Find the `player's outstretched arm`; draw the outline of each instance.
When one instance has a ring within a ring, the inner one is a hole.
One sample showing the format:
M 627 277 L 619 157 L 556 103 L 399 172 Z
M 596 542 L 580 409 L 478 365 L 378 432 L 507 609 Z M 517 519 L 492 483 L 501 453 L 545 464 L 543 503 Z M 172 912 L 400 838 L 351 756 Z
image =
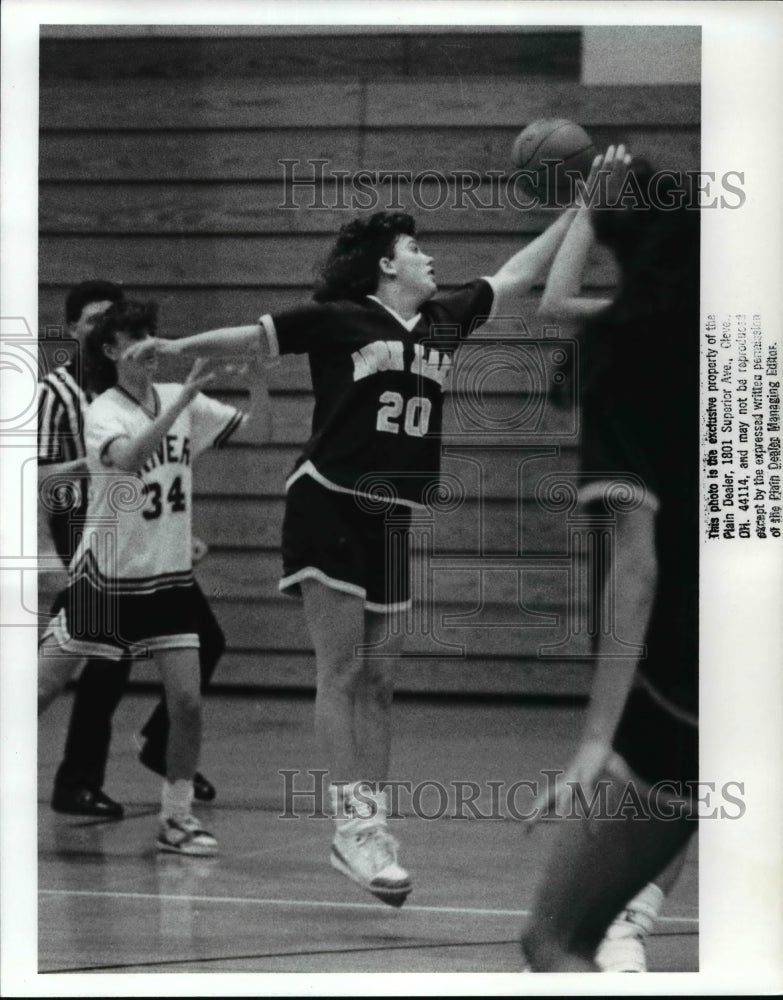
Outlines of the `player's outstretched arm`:
M 571 320 L 587 319 L 608 307 L 612 299 L 600 298 L 589 298 L 581 294 L 588 254 L 596 241 L 591 219 L 591 199 L 600 189 L 600 184 L 605 182 L 608 196 L 610 186 L 614 187 L 620 181 L 630 159 L 626 157 L 624 145 L 610 146 L 604 155 L 598 155 L 595 159 L 586 185 L 581 191 L 577 213 L 572 218 L 570 227 L 556 254 L 549 273 L 539 308 L 539 315 L 548 319 Z
M 241 424 L 231 437 L 233 443 L 264 444 L 271 440 L 273 428 L 271 402 L 269 394 L 267 370 L 256 357 L 246 365 L 249 387 L 249 406 Z
M 499 301 L 506 301 L 516 299 L 526 294 L 551 262 L 565 237 L 577 212 L 577 208 L 569 208 L 560 217 L 532 242 L 512 256 L 492 277 L 492 286 Z
M 603 644 L 611 645 L 614 637 L 609 635 L 598 641 L 596 669 L 580 745 L 568 767 L 562 782 L 558 780 L 554 793 L 537 801 L 536 810 L 539 815 L 554 804 L 567 811 L 573 783 L 578 784 L 589 798 L 592 794 L 594 785 L 611 751 L 612 742 L 633 682 L 643 649 L 655 597 L 658 569 L 655 547 L 655 507 L 645 504 L 642 508 L 618 515 L 612 563 L 605 586 L 610 586 L 616 634 L 628 647 L 628 656 L 618 656 L 614 647 L 607 651 Z
M 162 356 L 179 357 L 204 357 L 208 358 L 238 356 L 246 357 L 255 352 L 264 361 L 268 356 L 268 340 L 262 333 L 262 327 L 258 323 L 250 325 L 220 328 L 182 338 L 171 339 L 149 338 L 130 346 L 127 356 L 139 361 L 154 353 Z
M 205 362 L 199 358 L 194 365 L 176 399 L 157 416 L 142 433 L 133 437 L 127 436 L 117 437 L 108 444 L 102 456 L 104 462 L 110 467 L 127 472 L 135 472 L 139 470 L 155 450 L 163 437 L 177 418 L 204 386 L 214 379 L 214 373 L 203 373 Z

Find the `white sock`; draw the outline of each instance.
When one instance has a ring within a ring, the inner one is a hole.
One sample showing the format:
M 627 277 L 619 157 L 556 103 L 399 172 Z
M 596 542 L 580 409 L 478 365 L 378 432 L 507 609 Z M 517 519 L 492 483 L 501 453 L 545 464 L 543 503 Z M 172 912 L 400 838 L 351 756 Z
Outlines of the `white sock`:
M 627 927 L 628 933 L 641 931 L 645 936 L 650 933 L 659 914 L 665 897 L 661 889 L 653 883 L 649 883 L 630 901 L 612 924 L 615 934 L 609 932 L 609 936 L 624 936 L 620 928 Z
M 180 779 L 170 782 L 165 778 L 162 785 L 161 806 L 161 817 L 165 819 L 186 816 L 190 814 L 193 794 L 193 787 L 192 780 Z
M 342 785 L 329 785 L 329 794 L 332 814 L 338 826 L 355 819 L 375 819 L 381 824 L 385 823 L 387 811 L 385 790 L 378 790 L 374 784 L 369 782 L 360 781 Z

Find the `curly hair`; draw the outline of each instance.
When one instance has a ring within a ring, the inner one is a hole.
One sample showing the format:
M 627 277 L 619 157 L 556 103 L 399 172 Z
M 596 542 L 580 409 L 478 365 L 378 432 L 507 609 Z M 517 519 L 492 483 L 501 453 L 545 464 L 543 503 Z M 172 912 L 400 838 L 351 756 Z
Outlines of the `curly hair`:
M 146 334 L 155 336 L 157 332 L 157 305 L 153 302 L 143 303 L 130 300 L 123 300 L 110 307 L 101 317 L 92 330 L 88 333 L 85 343 L 85 382 L 90 391 L 98 394 L 115 385 L 117 380 L 116 364 L 104 353 L 104 345 L 114 343 L 116 334 L 122 332 L 135 339 L 141 339 Z
M 397 238 L 402 235 L 416 236 L 415 220 L 407 213 L 378 212 L 369 217 L 356 219 L 342 226 L 335 242 L 317 276 L 313 297 L 318 302 L 329 302 L 346 299 L 359 300 L 377 289 L 379 277 L 378 264 L 382 258 L 392 256 Z

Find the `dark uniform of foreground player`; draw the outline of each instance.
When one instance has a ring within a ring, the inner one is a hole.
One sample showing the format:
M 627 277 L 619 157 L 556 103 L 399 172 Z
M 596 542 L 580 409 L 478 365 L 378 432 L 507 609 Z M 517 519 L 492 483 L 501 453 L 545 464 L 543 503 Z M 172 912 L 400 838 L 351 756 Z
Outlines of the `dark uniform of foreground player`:
M 336 824 L 331 864 L 384 901 L 399 907 L 411 890 L 411 879 L 397 861 L 397 844 L 387 829 L 384 781 L 388 778 L 393 666 L 405 631 L 391 626 L 410 604 L 406 527 L 411 511 L 425 506 L 439 475 L 443 394 L 455 348 L 499 307 L 518 315 L 520 300 L 551 260 L 571 220 L 562 217 L 489 278 L 480 278 L 454 292 L 436 294 L 433 260 L 418 244 L 413 218 L 404 214 L 379 213 L 344 225 L 327 260 L 312 303 L 273 316 L 263 315 L 257 325 L 219 330 L 159 345 L 166 352 L 196 354 L 239 352 L 260 342 L 267 354 L 308 353 L 315 397 L 312 436 L 287 482 L 281 590 L 301 594 L 317 664 L 316 728 L 329 778 Z
M 682 851 L 696 827 L 692 784 L 698 780 L 699 342 L 699 214 L 687 201 L 673 185 L 648 185 L 647 207 L 581 209 L 552 272 L 564 262 L 567 269 L 550 309 L 557 315 L 592 316 L 584 325 L 583 470 L 593 482 L 582 494 L 604 514 L 613 480 L 633 478 L 640 485 L 626 512 L 615 513 L 616 531 L 611 578 L 619 639 L 647 648 L 641 658 L 603 656 L 599 639 L 596 676 L 583 742 L 567 774 L 590 799 L 599 780 L 608 782 L 607 815 L 585 814 L 561 822 L 523 943 L 533 971 L 595 971 L 612 940 L 601 942 L 611 922 L 641 894 L 641 922 L 651 924 L 650 885 Z M 615 301 L 596 313 L 595 302 L 578 298 L 582 264 L 593 236 L 614 251 L 621 269 L 621 286 Z M 607 154 L 607 168 L 616 176 L 622 158 Z M 649 171 L 632 166 L 639 185 L 649 184 Z M 657 207 L 653 192 L 667 200 L 670 207 Z

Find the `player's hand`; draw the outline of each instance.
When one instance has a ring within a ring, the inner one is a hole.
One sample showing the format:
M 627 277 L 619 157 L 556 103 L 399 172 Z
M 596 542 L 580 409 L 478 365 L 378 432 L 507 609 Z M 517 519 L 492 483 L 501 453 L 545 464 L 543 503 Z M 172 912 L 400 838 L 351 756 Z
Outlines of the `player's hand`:
M 601 169 L 607 173 L 607 187 L 606 191 L 607 207 L 618 207 L 618 202 L 632 159 L 624 144 L 619 144 L 614 151 L 613 157 L 609 157 L 608 149 Z
M 596 784 L 611 753 L 611 745 L 607 742 L 596 740 L 588 740 L 581 745 L 564 774 L 558 776 L 552 786 L 534 801 L 534 817 L 530 822 L 530 828 L 544 816 L 552 818 L 565 816 L 571 813 L 575 797 L 575 788 L 579 788 L 584 799 L 589 803 L 594 793 Z
M 604 159 L 604 154 L 597 154 L 592 163 L 588 177 L 586 181 L 581 180 L 581 177 L 577 182 L 577 189 L 575 201 L 576 208 L 585 209 L 590 208 L 590 200 L 592 192 L 597 191 L 597 181 Z
M 205 371 L 208 361 L 203 358 L 198 358 L 191 369 L 182 387 L 182 391 L 181 396 L 186 402 L 190 402 L 205 386 L 214 380 L 215 376 L 213 371 Z
M 609 146 L 604 154 L 598 154 L 594 159 L 587 181 L 578 185 L 576 203 L 579 208 L 605 208 L 619 207 L 619 199 L 632 159 L 624 144 Z
M 131 344 L 123 354 L 123 359 L 132 361 L 143 362 L 155 357 L 173 357 L 179 354 L 176 340 L 164 339 L 156 337 L 148 337 Z

